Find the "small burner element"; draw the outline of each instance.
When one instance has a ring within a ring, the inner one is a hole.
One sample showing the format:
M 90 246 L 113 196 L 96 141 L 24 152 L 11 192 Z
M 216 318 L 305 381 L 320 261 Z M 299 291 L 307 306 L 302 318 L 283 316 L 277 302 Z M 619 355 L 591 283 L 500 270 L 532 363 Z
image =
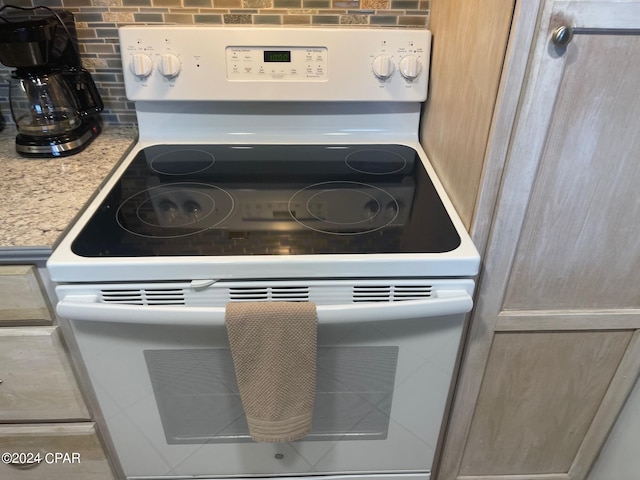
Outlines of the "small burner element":
M 368 233 L 381 229 L 390 224 L 397 218 L 399 211 L 399 206 L 395 198 L 383 189 L 365 183 L 346 181 L 333 181 L 314 184 L 297 191 L 290 199 L 288 204 L 289 212 L 294 220 L 305 227 L 318 232 L 339 235 L 355 235 Z
M 360 173 L 375 175 L 386 175 L 401 172 L 407 165 L 407 160 L 397 153 L 379 149 L 361 149 L 347 155 L 345 162 L 349 168 Z
M 116 217 L 119 224 L 124 230 L 139 236 L 154 238 L 173 238 L 192 235 L 217 226 L 230 216 L 234 207 L 234 200 L 228 192 L 216 186 L 202 183 L 188 182 L 179 182 L 151 187 L 135 194 L 125 200 L 120 206 L 117 211 Z
M 167 175 L 188 175 L 202 172 L 210 168 L 215 163 L 215 157 L 210 153 L 202 150 L 190 149 L 180 149 L 160 154 L 151 160 L 149 165 L 151 169 L 157 173 Z

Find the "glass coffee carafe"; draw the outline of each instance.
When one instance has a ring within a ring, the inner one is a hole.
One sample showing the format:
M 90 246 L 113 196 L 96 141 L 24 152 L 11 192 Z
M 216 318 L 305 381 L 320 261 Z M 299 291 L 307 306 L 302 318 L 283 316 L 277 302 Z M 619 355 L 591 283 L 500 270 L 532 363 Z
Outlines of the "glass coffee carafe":
M 29 75 L 25 77 L 19 77 L 13 76 L 10 81 L 10 104 L 13 117 L 19 132 L 31 136 L 44 136 L 59 135 L 71 131 L 80 126 L 82 114 L 68 84 L 65 80 L 62 73 L 49 73 L 38 75 Z

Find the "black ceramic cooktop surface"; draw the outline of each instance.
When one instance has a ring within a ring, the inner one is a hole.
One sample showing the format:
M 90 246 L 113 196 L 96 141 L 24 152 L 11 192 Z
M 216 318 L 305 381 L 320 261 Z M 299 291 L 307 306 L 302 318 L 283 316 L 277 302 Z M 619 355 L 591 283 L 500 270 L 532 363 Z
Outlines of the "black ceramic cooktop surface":
M 72 249 L 76 254 L 87 257 L 269 255 L 404 253 L 438 253 L 453 250 L 460 244 L 460 239 L 430 179 L 414 149 L 401 145 L 380 144 L 360 145 L 159 145 L 146 148 L 138 153 L 73 243 Z

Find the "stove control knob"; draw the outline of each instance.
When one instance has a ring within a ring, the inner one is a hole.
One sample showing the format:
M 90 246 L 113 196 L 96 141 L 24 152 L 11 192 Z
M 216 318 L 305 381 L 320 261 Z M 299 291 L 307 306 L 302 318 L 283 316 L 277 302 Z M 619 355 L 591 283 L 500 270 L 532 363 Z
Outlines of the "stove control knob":
M 152 73 L 153 63 L 151 59 L 147 54 L 137 53 L 133 54 L 131 64 L 131 70 L 133 74 L 142 79 L 146 78 Z
M 161 56 L 160 69 L 163 76 L 170 79 L 178 76 L 180 72 L 181 66 L 180 60 L 177 56 L 173 54 L 168 53 Z
M 394 72 L 394 65 L 389 56 L 385 55 L 380 55 L 375 57 L 372 63 L 372 69 L 374 74 L 377 78 L 381 80 L 385 80 L 390 77 Z
M 422 65 L 419 59 L 413 56 L 409 55 L 402 58 L 399 65 L 400 72 L 403 77 L 408 80 L 411 81 L 415 80 L 420 74 L 422 69 Z

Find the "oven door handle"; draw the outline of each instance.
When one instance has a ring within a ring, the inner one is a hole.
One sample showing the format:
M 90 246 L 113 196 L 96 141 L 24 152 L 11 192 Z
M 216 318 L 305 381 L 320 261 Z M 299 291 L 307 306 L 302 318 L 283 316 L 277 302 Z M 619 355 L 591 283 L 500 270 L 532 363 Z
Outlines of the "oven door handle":
M 220 326 L 225 325 L 225 307 L 194 307 L 171 305 L 156 305 L 150 306 L 140 305 L 100 303 L 98 295 L 68 295 L 57 304 L 57 313 L 62 317 L 76 321 L 127 323 L 161 325 Z M 410 300 L 385 303 L 358 303 L 331 305 L 317 305 L 318 323 L 323 324 L 351 323 L 410 319 L 468 313 L 472 308 L 474 301 L 466 290 L 441 290 L 434 293 L 432 298 L 424 300 Z

